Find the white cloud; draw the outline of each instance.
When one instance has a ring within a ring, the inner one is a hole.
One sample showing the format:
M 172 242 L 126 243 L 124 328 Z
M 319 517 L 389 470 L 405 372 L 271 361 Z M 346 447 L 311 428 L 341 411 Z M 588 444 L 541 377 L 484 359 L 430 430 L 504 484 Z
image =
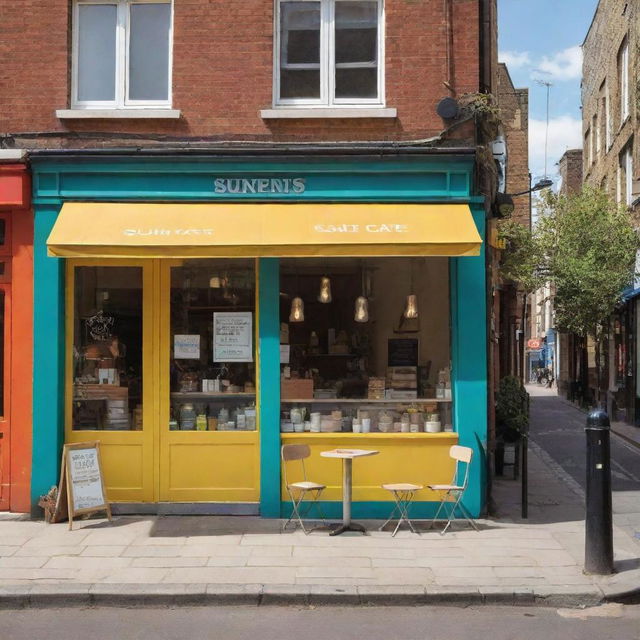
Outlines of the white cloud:
M 554 175 L 558 172 L 555 165 L 566 150 L 582 147 L 582 123 L 580 119 L 566 115 L 549 119 L 547 151 L 547 175 Z M 545 159 L 545 136 L 546 120 L 529 119 L 529 154 L 530 170 L 533 176 L 540 176 L 544 175 Z
M 504 51 L 499 53 L 499 61 L 505 63 L 509 69 L 517 69 L 531 65 L 531 60 L 529 52 L 523 51 L 524 52 L 510 51 Z
M 572 46 L 556 53 L 550 57 L 544 55 L 536 70 L 543 73 L 545 79 L 560 81 L 579 79 L 582 74 L 582 50 L 580 46 Z

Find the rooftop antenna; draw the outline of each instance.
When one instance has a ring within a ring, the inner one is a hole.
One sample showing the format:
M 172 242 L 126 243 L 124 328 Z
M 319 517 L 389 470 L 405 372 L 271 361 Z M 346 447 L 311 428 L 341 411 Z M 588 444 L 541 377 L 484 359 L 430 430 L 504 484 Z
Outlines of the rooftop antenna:
M 547 178 L 547 156 L 548 140 L 549 118 L 549 110 L 550 88 L 554 85 L 547 80 L 537 79 L 535 81 L 538 85 L 546 87 L 546 119 L 545 136 L 544 159 L 545 164 L 544 167 L 544 178 Z

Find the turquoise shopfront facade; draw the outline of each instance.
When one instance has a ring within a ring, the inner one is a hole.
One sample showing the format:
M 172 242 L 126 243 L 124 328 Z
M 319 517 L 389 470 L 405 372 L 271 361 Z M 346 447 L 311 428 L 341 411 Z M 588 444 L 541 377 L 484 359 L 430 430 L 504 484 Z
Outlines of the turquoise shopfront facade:
M 286 440 L 281 433 L 280 292 L 280 258 L 255 256 L 255 318 L 257 431 L 250 433 L 194 434 L 194 450 L 189 450 L 178 440 L 187 434 L 165 434 L 162 388 L 169 337 L 160 312 L 155 325 L 156 307 L 169 302 L 166 271 L 173 262 L 170 254 L 166 259 L 124 258 L 118 263 L 111 258 L 57 258 L 48 254 L 47 243 L 65 203 L 184 203 L 186 221 L 191 203 L 405 203 L 468 204 L 479 236 L 485 241 L 485 198 L 473 194 L 474 155 L 470 153 L 365 156 L 195 156 L 40 152 L 31 156 L 34 190 L 34 380 L 32 504 L 58 480 L 62 444 L 100 438 L 107 452 L 106 479 L 109 498 L 125 512 L 204 513 L 258 513 L 264 517 L 282 517 L 291 510 L 282 490 L 280 448 Z M 71 426 L 73 326 L 74 269 L 97 265 L 139 268 L 143 275 L 144 341 L 144 416 L 138 432 L 75 431 Z M 449 311 L 453 434 L 410 434 L 403 446 L 426 452 L 423 483 L 428 481 L 432 456 L 441 456 L 455 441 L 474 449 L 469 489 L 463 502 L 474 517 L 484 510 L 486 482 L 487 415 L 486 269 L 483 243 L 479 256 L 449 257 Z M 203 455 L 209 445 L 219 453 L 214 465 L 230 478 L 228 486 L 206 492 L 182 491 L 163 479 L 176 476 L 181 455 Z M 353 516 L 360 518 L 387 517 L 391 504 L 372 488 L 354 492 Z M 381 434 L 361 435 L 360 446 L 383 448 L 392 441 Z M 417 501 L 413 512 L 418 518 L 431 516 L 437 503 L 431 498 Z M 341 502 L 333 496 L 324 505 L 328 516 L 339 517 Z M 140 471 L 126 475 L 121 468 L 140 464 Z M 242 456 L 242 464 L 232 464 L 235 452 Z M 347 446 L 354 446 L 355 435 L 349 437 Z M 327 436 L 327 446 L 337 443 Z M 108 226 L 108 219 L 94 223 Z M 381 454 L 378 464 L 386 465 Z

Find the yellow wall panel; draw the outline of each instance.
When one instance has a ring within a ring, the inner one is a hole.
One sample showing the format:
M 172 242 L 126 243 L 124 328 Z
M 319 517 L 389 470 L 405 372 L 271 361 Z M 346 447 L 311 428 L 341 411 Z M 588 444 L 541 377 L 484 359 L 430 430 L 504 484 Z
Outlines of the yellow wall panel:
M 160 480 L 162 500 L 178 501 L 259 501 L 259 463 L 257 438 L 248 439 L 243 443 L 231 439 L 227 442 L 219 438 L 208 438 L 208 442 L 196 437 L 201 434 L 190 433 L 181 435 L 196 435 L 195 441 L 190 441 L 174 442 L 168 445 L 169 454 L 167 467 L 163 468 Z M 203 433 L 205 437 L 212 434 Z
M 305 461 L 308 479 L 328 485 L 322 497 L 326 500 L 342 501 L 342 460 L 322 457 L 319 452 L 339 448 L 359 448 L 379 451 L 378 455 L 353 459 L 353 501 L 391 501 L 390 493 L 380 488 L 383 483 L 407 482 L 421 485 L 450 482 L 455 467 L 449 456 L 449 448 L 458 442 L 458 435 L 454 433 L 435 434 L 282 434 L 282 444 L 309 444 L 312 456 Z M 288 468 L 288 482 L 294 482 L 301 479 L 296 463 L 292 462 Z M 417 495 L 417 500 L 437 500 L 436 495 L 426 489 Z M 288 501 L 283 476 L 282 499 Z

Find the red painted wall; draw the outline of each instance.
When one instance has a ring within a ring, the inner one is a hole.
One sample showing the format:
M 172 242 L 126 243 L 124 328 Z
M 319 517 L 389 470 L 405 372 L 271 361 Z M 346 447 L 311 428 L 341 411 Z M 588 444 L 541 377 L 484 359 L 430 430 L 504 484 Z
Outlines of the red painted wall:
M 9 465 L 9 507 L 11 511 L 26 512 L 30 511 L 30 483 L 31 469 L 33 361 L 32 352 L 33 330 L 33 216 L 29 200 L 30 182 L 26 167 L 22 165 L 0 165 L 0 211 L 6 214 L 9 221 L 11 250 L 11 275 L 9 284 L 11 336 L 6 348 L 10 356 L 9 383 L 9 397 L 5 400 L 8 411 L 9 435 L 8 461 Z

